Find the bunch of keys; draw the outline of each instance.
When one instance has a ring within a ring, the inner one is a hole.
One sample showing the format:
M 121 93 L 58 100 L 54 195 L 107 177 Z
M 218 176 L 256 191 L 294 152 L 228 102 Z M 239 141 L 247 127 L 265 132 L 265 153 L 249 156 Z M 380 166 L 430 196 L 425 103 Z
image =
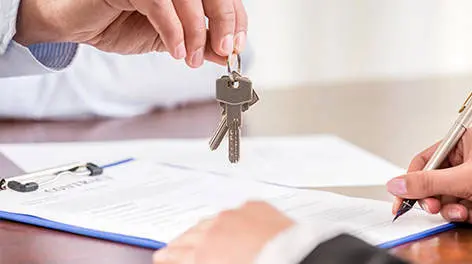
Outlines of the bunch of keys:
M 252 83 L 248 78 L 241 75 L 241 58 L 239 54 L 237 55 L 238 65 L 238 70 L 234 72 L 231 68 L 230 55 L 227 61 L 228 75 L 221 76 L 216 82 L 216 99 L 222 108 L 222 118 L 217 127 L 210 141 L 210 149 L 215 150 L 218 148 L 226 134 L 228 134 L 228 150 L 229 154 L 228 158 L 231 163 L 237 163 L 240 158 L 240 131 L 242 124 L 242 112 L 246 111 L 260 99 L 252 87 Z

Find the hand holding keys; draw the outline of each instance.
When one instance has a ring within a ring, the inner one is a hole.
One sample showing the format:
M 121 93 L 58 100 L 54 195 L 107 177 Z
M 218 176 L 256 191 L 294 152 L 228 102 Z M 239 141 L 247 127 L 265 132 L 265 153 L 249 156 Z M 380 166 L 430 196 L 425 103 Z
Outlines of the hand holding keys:
M 218 148 L 226 134 L 228 133 L 229 145 L 229 160 L 232 164 L 238 162 L 240 157 L 240 131 L 242 123 L 242 112 L 246 111 L 260 99 L 252 88 L 252 83 L 248 78 L 241 75 L 241 59 L 238 53 L 238 71 L 232 71 L 229 57 L 227 63 L 228 71 L 228 75 L 223 76 L 216 81 L 216 99 L 220 104 L 223 109 L 222 114 L 222 118 L 215 132 L 210 141 L 210 149 L 215 150 Z

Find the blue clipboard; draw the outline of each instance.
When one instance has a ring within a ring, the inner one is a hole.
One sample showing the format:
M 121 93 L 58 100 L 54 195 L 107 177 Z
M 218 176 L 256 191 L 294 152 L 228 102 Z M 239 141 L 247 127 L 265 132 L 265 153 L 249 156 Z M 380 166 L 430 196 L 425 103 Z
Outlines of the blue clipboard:
M 448 223 L 437 227 L 414 234 L 395 240 L 386 242 L 376 246 L 384 249 L 388 249 L 402 245 L 408 243 L 422 239 L 437 234 L 456 228 L 458 226 L 454 223 Z
M 165 246 L 165 243 L 148 239 L 137 237 L 129 236 L 108 232 L 94 230 L 57 222 L 31 215 L 14 213 L 0 211 L 0 219 L 1 219 L 37 226 L 49 229 L 56 230 L 79 235 L 115 242 L 146 248 L 159 249 Z M 103 169 L 116 166 L 134 161 L 134 158 L 130 158 L 100 166 Z
M 41 227 L 94 238 L 120 243 L 146 248 L 157 250 L 166 246 L 166 243 L 149 239 L 101 231 L 79 227 L 62 223 L 49 220 L 31 215 L 13 213 L 2 211 L 0 211 L 0 219 L 12 221 Z M 425 238 L 443 232 L 456 228 L 459 224 L 449 223 L 437 227 L 404 237 L 396 240 L 389 241 L 376 246 L 380 248 L 388 249 Z M 123 160 L 101 166 L 104 169 L 110 167 L 116 166 L 133 161 L 133 158 Z

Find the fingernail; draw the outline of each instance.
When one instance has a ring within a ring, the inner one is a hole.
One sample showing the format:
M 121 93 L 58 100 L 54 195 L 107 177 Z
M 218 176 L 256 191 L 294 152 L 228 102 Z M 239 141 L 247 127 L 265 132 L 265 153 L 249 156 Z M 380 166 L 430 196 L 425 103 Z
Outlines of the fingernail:
M 430 211 L 428 206 L 427 203 L 426 203 L 422 201 L 420 201 L 419 204 L 421 208 L 425 211 L 429 213 L 431 213 L 431 211 Z
M 221 48 L 225 56 L 233 53 L 233 44 L 234 40 L 233 39 L 233 35 L 231 34 L 227 34 L 222 41 L 221 46 Z
M 244 32 L 240 32 L 236 35 L 235 40 L 235 49 L 237 53 L 241 53 L 244 49 L 246 41 L 246 33 Z
M 199 67 L 203 62 L 203 57 L 204 53 L 203 48 L 201 48 L 194 52 L 193 56 L 192 54 L 191 63 L 194 68 L 195 67 Z
M 461 215 L 459 210 L 451 210 L 448 214 L 449 218 L 453 221 L 457 221 L 461 220 Z
M 179 44 L 176 48 L 174 52 L 176 59 L 181 59 L 185 57 L 186 55 L 186 51 L 185 47 L 184 42 L 183 42 Z
M 387 187 L 388 191 L 395 195 L 403 195 L 407 193 L 405 180 L 400 178 L 396 179 L 394 179 L 387 183 Z

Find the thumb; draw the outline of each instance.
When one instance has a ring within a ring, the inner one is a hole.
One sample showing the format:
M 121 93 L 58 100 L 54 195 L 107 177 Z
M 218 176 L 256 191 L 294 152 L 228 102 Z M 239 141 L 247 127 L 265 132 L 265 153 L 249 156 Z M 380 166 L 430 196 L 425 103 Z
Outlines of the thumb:
M 387 183 L 387 188 L 389 192 L 398 197 L 410 199 L 419 199 L 439 195 L 448 195 L 468 199 L 472 197 L 472 167 L 462 165 L 446 169 L 426 171 L 419 171 L 413 172 L 394 178 Z

